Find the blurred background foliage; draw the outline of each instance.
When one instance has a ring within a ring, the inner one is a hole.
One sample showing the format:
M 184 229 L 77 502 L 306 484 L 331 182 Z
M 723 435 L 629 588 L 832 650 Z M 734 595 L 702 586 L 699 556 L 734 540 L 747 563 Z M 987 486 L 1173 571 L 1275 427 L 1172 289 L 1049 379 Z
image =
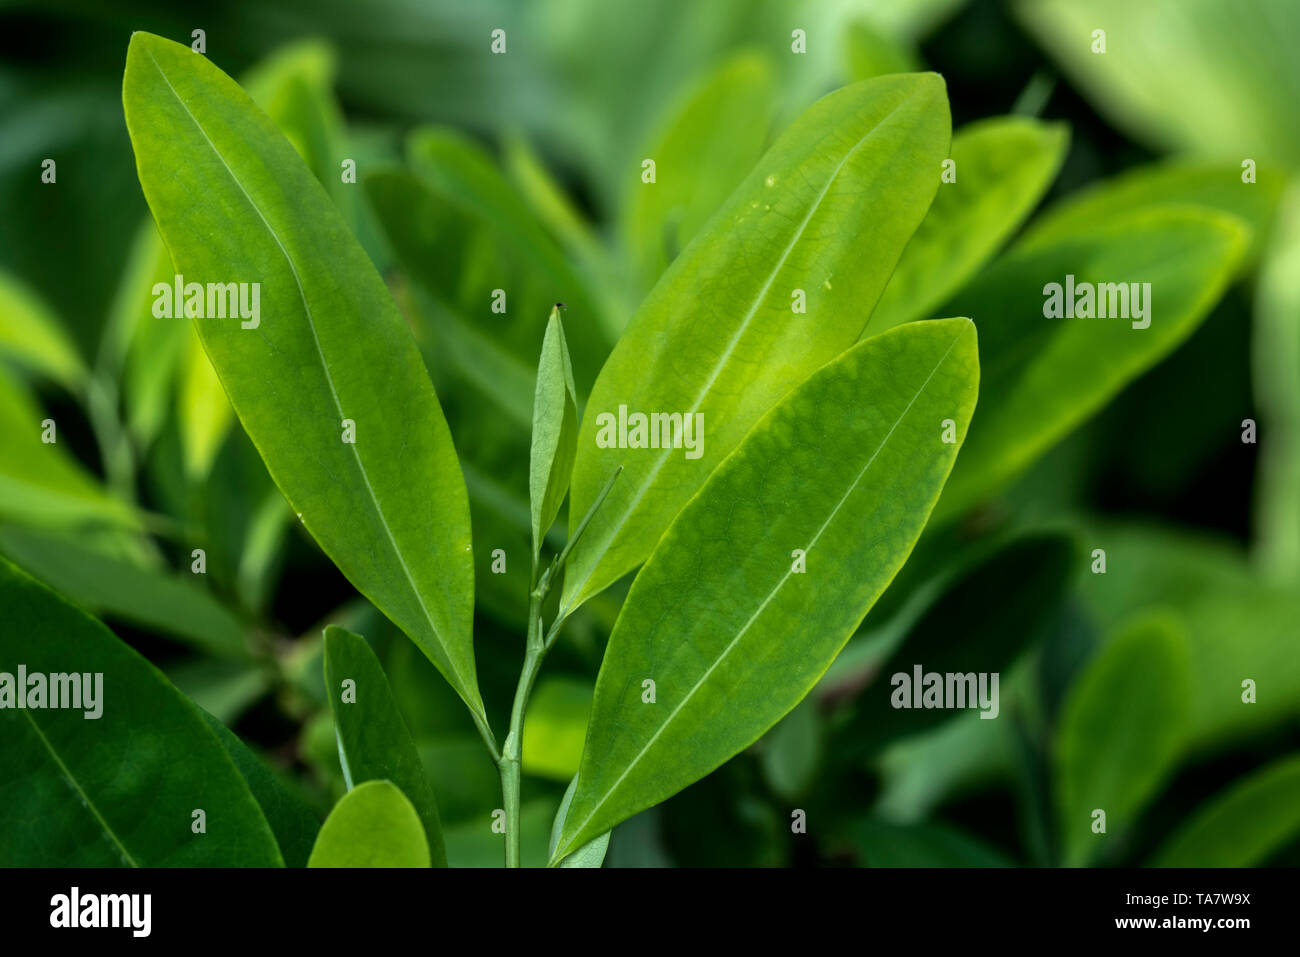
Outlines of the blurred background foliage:
M 119 100 L 128 34 L 145 29 L 184 42 L 204 29 L 208 57 L 237 78 L 283 130 L 338 203 L 407 315 L 452 426 L 472 499 L 478 589 L 477 660 L 490 713 L 506 711 L 521 654 L 528 572 L 527 437 L 536 360 L 550 302 L 563 298 L 578 387 L 584 394 L 643 294 L 798 110 L 837 85 L 882 73 L 933 68 L 946 78 L 957 139 L 1002 224 L 988 244 L 933 275 L 928 315 L 943 315 L 1040 203 L 1055 210 L 1037 238 L 1149 204 L 1188 203 L 1232 212 L 1253 228 L 1246 262 L 1185 343 L 1000 489 L 931 532 L 816 691 L 758 744 L 682 794 L 617 828 L 607 865 L 1295 864 L 1300 861 L 1300 351 L 1300 9 L 1290 0 L 1036 0 L 1007 4 L 981 0 L 422 0 L 228 2 L 2 0 L 0 21 L 0 552 L 108 622 L 185 692 L 249 743 L 322 814 L 344 789 L 321 675 L 320 626 L 334 621 L 368 637 L 381 656 L 436 790 L 452 865 L 498 865 L 502 849 L 489 827 L 498 780 L 459 701 L 418 651 L 351 588 L 301 531 L 240 428 L 189 324 L 152 317 L 150 286 L 173 270 L 141 200 Z M 623 593 L 616 587 L 575 614 L 536 691 L 524 735 L 523 863 L 543 863 L 551 820 L 580 755 L 595 672 Z M 920 661 L 929 670 L 1002 670 L 1002 714 L 899 712 L 882 706 L 888 674 Z M 989 153 L 974 123 L 1013 113 L 1025 146 Z M 675 174 L 653 191 L 639 188 L 642 157 Z M 1111 809 L 1104 841 L 1086 831 L 1089 808 Z M 39 422 L 56 419 L 59 445 L 40 445 Z M 1239 185 L 1244 158 L 1259 163 L 1257 185 Z M 495 288 L 510 290 L 504 317 L 488 309 Z M 508 574 L 490 574 L 492 549 L 506 549 Z M 489 54 L 491 31 L 506 30 L 507 54 Z M 808 812 L 808 834 L 791 834 L 793 809 Z M 1258 703 L 1241 703 L 1242 679 L 1258 682 Z M 358 184 L 340 182 L 342 160 L 356 160 Z M 791 53 L 792 29 L 806 31 L 808 54 Z M 57 184 L 40 182 L 44 159 L 57 160 Z M 1258 422 L 1259 444 L 1242 442 L 1244 419 Z M 206 574 L 192 574 L 193 548 L 205 549 Z M 1094 548 L 1106 550 L 1106 574 L 1094 574 Z M 1106 53 L 1092 53 L 1095 29 L 1106 30 Z

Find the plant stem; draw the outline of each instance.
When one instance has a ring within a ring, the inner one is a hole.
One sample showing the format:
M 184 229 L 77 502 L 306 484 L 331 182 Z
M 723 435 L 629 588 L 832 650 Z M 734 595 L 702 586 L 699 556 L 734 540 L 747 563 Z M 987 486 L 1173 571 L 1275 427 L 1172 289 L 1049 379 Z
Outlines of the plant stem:
M 601 506 L 622 469 L 621 464 L 612 474 L 558 557 L 538 577 L 539 563 L 535 554 L 532 568 L 526 653 L 512 705 L 508 734 L 498 756 L 483 725 L 479 727 L 499 768 L 506 821 L 505 867 L 520 867 L 519 819 L 520 815 L 520 774 L 523 726 L 527 704 L 544 658 L 557 639 L 560 627 L 567 616 L 567 611 L 561 610 L 544 635 L 542 619 L 542 608 L 556 575 L 562 570 L 572 549 L 581 538 L 597 509 Z
M 546 651 L 542 635 L 541 604 L 545 594 L 540 586 L 534 588 L 530 597 L 530 616 L 525 658 L 512 706 L 509 730 L 498 762 L 506 817 L 505 866 L 520 867 L 519 817 L 520 813 L 520 774 L 522 734 L 526 705 Z

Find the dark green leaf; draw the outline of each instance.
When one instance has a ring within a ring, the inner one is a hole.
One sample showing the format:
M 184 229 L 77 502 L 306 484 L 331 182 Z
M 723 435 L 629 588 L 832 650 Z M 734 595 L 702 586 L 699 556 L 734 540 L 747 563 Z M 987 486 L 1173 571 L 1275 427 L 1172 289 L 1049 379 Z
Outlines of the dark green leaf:
M 1300 756 L 1291 756 L 1276 761 L 1234 782 L 1199 808 L 1167 841 L 1152 861 L 1155 866 L 1176 867 L 1249 867 L 1267 862 L 1269 855 L 1300 835 Z
M 936 513 L 936 520 L 948 519 L 1006 482 L 1110 400 L 1127 383 L 1179 345 L 1205 317 L 1233 277 L 1249 237 L 1242 221 L 1213 210 L 1191 207 L 1159 206 L 1128 211 L 1041 244 L 1022 242 L 980 274 L 949 306 L 973 317 L 980 329 L 982 376 L 979 419 Z M 1116 287 L 1100 294 L 1110 318 L 1047 316 L 1049 284 L 1056 283 L 1061 301 L 1070 275 L 1078 296 L 1083 283 Z M 1145 317 L 1128 301 L 1129 317 L 1119 317 L 1133 282 L 1138 284 Z
M 0 769 L 0 861 L 9 866 L 113 867 L 118 866 L 278 866 L 283 863 L 270 827 L 240 773 L 196 709 L 151 665 L 99 623 L 0 558 L 0 607 L 4 607 L 5 627 L 0 632 L 0 688 L 0 736 L 6 750 Z M 46 705 L 55 686 L 49 675 L 77 675 L 82 707 L 42 708 L 16 707 L 18 668 L 25 668 L 28 696 L 35 692 L 34 675 L 45 676 Z M 196 832 L 198 809 L 204 812 L 205 832 Z M 93 708 L 83 697 L 93 687 Z
M 336 626 L 325 628 L 324 665 L 326 684 L 335 723 L 344 775 L 350 789 L 370 780 L 389 780 L 398 786 L 416 809 L 429 845 L 429 857 L 435 867 L 447 865 L 441 824 L 434 795 L 408 729 L 400 714 L 381 665 L 364 638 Z
M 1146 802 L 1153 797 L 1179 756 L 1186 740 L 1190 689 L 1188 644 L 1180 622 L 1169 615 L 1147 617 L 1130 624 L 1096 657 L 1074 685 L 1063 706 L 1054 751 L 1063 858 L 1066 866 L 1083 866 L 1131 829 Z M 1094 831 L 1101 822 L 1097 812 L 1104 812 L 1105 832 Z
M 305 867 L 320 826 L 320 822 L 302 799 L 231 731 L 220 721 L 201 709 L 200 714 L 226 750 L 256 799 L 276 838 L 286 866 L 293 867 Z

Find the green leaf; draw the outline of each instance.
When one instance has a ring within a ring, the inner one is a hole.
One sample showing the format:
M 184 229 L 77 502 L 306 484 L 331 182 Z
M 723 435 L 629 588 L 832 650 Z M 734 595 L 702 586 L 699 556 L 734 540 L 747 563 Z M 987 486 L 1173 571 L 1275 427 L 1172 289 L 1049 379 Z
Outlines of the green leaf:
M 277 124 L 355 230 L 357 221 L 356 192 L 341 181 L 339 164 L 344 154 L 341 117 L 329 93 L 335 70 L 333 51 L 319 40 L 306 40 L 281 49 L 253 69 L 242 83 L 253 100 Z M 233 409 L 192 328 L 180 370 L 178 414 L 186 473 L 192 482 L 206 478 L 234 417 Z
M 96 614 L 174 636 L 213 656 L 244 661 L 250 657 L 243 623 L 193 580 L 195 576 L 177 577 L 84 547 L 69 537 L 61 537 L 5 525 L 0 528 L 0 551 L 52 588 Z
M 998 117 L 965 126 L 953 136 L 951 152 L 956 182 L 942 183 L 927 216 L 908 245 L 868 323 L 865 335 L 877 334 L 904 322 L 926 318 L 985 264 L 1029 214 L 1054 180 L 1068 146 L 1068 132 L 1063 124 L 1047 124 L 1021 117 Z
M 850 22 L 844 32 L 843 48 L 847 75 L 850 81 L 858 81 L 895 73 L 915 72 L 921 69 L 918 57 L 909 44 L 877 27 L 868 18 Z
M 200 714 L 223 746 L 244 779 L 266 818 L 275 836 L 287 867 L 305 867 L 315 839 L 320 829 L 320 822 L 302 799 L 231 731 L 220 721 L 201 709 Z
M 186 476 L 192 482 L 200 482 L 208 475 L 234 418 L 234 413 L 220 380 L 204 352 L 198 337 L 191 329 L 187 336 L 180 364 L 177 403 L 177 414 Z
M 1213 0 L 1147 0 L 1141 4 L 1122 0 L 1021 0 L 1015 7 L 1022 20 L 1058 60 L 1066 72 L 1110 120 L 1140 140 L 1165 150 L 1194 151 L 1240 162 L 1243 157 L 1300 164 L 1300 132 L 1294 122 L 1295 93 L 1300 87 L 1300 68 L 1294 55 L 1294 38 L 1300 30 L 1300 14 L 1291 0 L 1254 0 L 1247 9 Z M 1106 29 L 1106 53 L 1093 53 L 1093 30 Z
M 400 789 L 387 780 L 369 781 L 350 791 L 339 801 L 320 829 L 307 864 L 308 868 L 426 868 L 430 866 L 429 850 L 416 810 Z
M 0 518 L 46 528 L 74 528 L 94 521 L 126 528 L 140 528 L 140 516 L 131 506 L 110 496 L 103 486 L 66 451 L 66 440 L 61 437 L 57 421 L 47 418 L 28 391 L 0 368 Z M 47 422 L 53 422 L 55 442 L 43 442 L 42 435 L 47 433 Z
M 122 339 L 122 389 L 129 432 L 141 451 L 147 451 L 158 436 L 173 405 L 173 387 L 181 358 L 193 333 L 184 319 L 160 317 L 153 314 L 155 298 L 152 291 L 157 283 L 174 283 L 175 270 L 155 223 L 150 217 L 143 224 L 137 235 L 114 301 L 109 321 L 110 325 Z
M 0 860 L 7 866 L 110 867 L 117 866 L 277 866 L 283 863 L 272 832 L 242 777 L 195 707 L 173 688 L 158 670 L 99 623 L 0 558 L 0 607 L 4 607 L 5 627 L 0 630 L 0 696 L 0 740 L 4 740 L 5 758 L 0 767 Z M 34 675 L 96 675 L 94 707 L 34 708 L 14 707 L 18 668 L 24 666 L 30 695 Z M 205 811 L 206 833 L 194 833 L 195 809 Z
M 256 104 L 275 122 L 355 229 L 358 197 L 354 184 L 343 183 L 341 163 L 345 156 L 343 119 L 331 93 L 337 68 L 334 50 L 320 39 L 307 39 L 292 43 L 275 51 L 246 74 L 241 84 Z
M 949 518 L 1004 484 L 1110 400 L 1121 388 L 1180 344 L 1205 317 L 1231 280 L 1248 242 L 1242 221 L 1208 209 L 1167 206 L 1130 211 L 1042 244 L 1020 243 L 987 269 L 946 307 L 973 317 L 980 329 L 982 377 L 979 415 L 969 441 L 936 512 L 936 522 Z M 1150 295 L 1141 295 L 1147 318 L 1047 318 L 1046 284 L 1064 285 L 1071 274 L 1076 284 L 1150 284 Z M 1147 328 L 1133 327 L 1148 320 Z
M 1219 750 L 1233 743 L 1251 740 L 1300 714 L 1300 669 L 1296 668 L 1295 623 L 1300 620 L 1300 595 L 1293 586 L 1265 582 L 1236 541 L 1229 543 L 1173 530 L 1114 523 L 1093 523 L 1086 529 L 1087 540 L 1106 550 L 1107 574 L 1081 573 L 1077 587 L 1103 629 L 1114 630 L 1153 605 L 1174 610 L 1185 623 L 1191 650 L 1192 690 L 1186 724 L 1190 747 Z M 1256 703 L 1244 706 L 1242 698 L 1246 679 L 1255 683 Z
M 199 658 L 166 664 L 165 675 L 181 692 L 203 711 L 208 713 L 223 723 L 233 724 L 271 689 L 272 679 L 263 665 L 249 661 L 243 662 L 210 658 Z
M 578 424 L 576 391 L 558 304 L 552 311 L 548 323 L 539 365 L 533 409 L 532 439 L 530 461 L 530 505 L 534 561 L 539 553 L 543 538 L 553 523 L 567 492 L 575 454 Z
M 427 127 L 413 132 L 407 140 L 407 159 L 413 171 L 444 207 L 442 215 L 463 224 L 453 236 L 435 237 L 443 247 L 465 245 L 468 233 L 480 244 L 478 265 L 490 261 L 493 267 L 476 276 L 471 269 L 451 270 L 452 264 L 471 257 L 473 250 L 448 250 L 443 265 L 410 270 L 417 279 L 434 278 L 430 286 L 447 304 L 455 304 L 462 315 L 489 329 L 531 365 L 536 350 L 542 309 L 559 300 L 566 304 L 575 378 L 581 392 L 587 392 L 606 354 L 613 333 L 581 274 L 571 267 L 562 249 L 548 234 L 490 156 L 461 133 Z M 499 288 L 508 292 L 504 314 L 492 310 L 492 292 Z
M 862 866 L 883 868 L 914 867 L 1007 867 L 1013 864 L 1006 856 L 958 830 L 939 824 L 897 825 L 871 818 L 864 818 L 854 824 L 850 832 Z
M 383 283 L 321 187 L 285 139 L 228 76 L 187 48 L 145 33 L 135 33 L 128 54 L 123 96 L 142 187 L 178 270 L 191 281 L 260 282 L 264 316 L 255 330 L 228 319 L 195 319 L 205 350 L 272 476 L 316 540 L 347 577 L 419 645 L 478 716 L 483 712 L 474 667 L 472 636 L 473 575 L 468 502 L 449 431 L 415 344 Z M 355 425 L 355 442 L 344 441 L 346 421 Z
M 1275 237 L 1266 252 L 1257 285 L 1253 351 L 1253 381 L 1260 414 L 1260 443 L 1255 516 L 1256 546 L 1263 570 L 1276 581 L 1300 584 L 1300 181 L 1286 192 Z
M 769 787 L 778 795 L 787 800 L 793 800 L 804 794 L 813 781 L 824 744 L 824 733 L 817 703 L 812 695 L 798 705 L 765 736 L 760 759 L 762 770 Z
M 1178 758 L 1185 742 L 1190 690 L 1188 640 L 1177 618 L 1164 614 L 1143 617 L 1125 627 L 1089 665 L 1076 682 L 1063 705 L 1053 753 L 1064 862 L 1067 866 L 1082 866 L 1131 828 L 1146 802 L 1153 797 Z M 1105 811 L 1105 833 L 1093 833 L 1095 811 Z
M 626 305 L 625 298 L 628 291 L 623 281 L 622 267 L 584 214 L 580 211 L 526 138 L 516 134 L 508 134 L 504 141 L 502 162 L 511 181 L 540 221 L 578 264 L 608 323 L 622 327 L 621 319 L 610 318 L 630 315 L 636 304 Z
M 768 414 L 682 511 L 633 585 L 610 639 L 598 678 L 577 790 L 558 848 L 561 856 L 704 776 L 760 737 L 803 698 L 822 675 L 909 555 L 949 472 L 974 407 L 978 376 L 975 329 L 965 318 L 906 325 L 860 344 L 810 377 Z M 941 437 L 944 419 L 952 419 L 956 442 L 948 444 Z M 648 682 L 654 681 L 654 703 L 647 702 Z
M 59 383 L 71 391 L 78 391 L 84 383 L 87 373 L 75 346 L 56 317 L 37 295 L 9 273 L 0 270 L 0 355 L 9 357 Z
M 562 859 L 558 866 L 562 868 L 601 868 L 608 848 L 611 832 L 606 831 Z M 577 776 L 573 777 L 567 788 L 553 822 L 547 854 L 554 860 L 557 844 L 562 832 L 577 785 Z
M 589 679 L 576 679 L 564 676 L 550 676 L 540 679 L 528 703 L 522 737 L 522 768 L 525 773 L 564 782 L 572 780 L 578 771 L 592 701 L 593 685 Z
M 441 824 L 434 794 L 380 663 L 364 638 L 331 624 L 324 632 L 324 671 L 330 705 L 334 716 L 344 777 L 351 788 L 370 780 L 390 780 L 400 788 L 417 810 L 429 847 L 429 856 L 435 867 L 447 866 Z
M 1249 867 L 1265 863 L 1271 853 L 1280 849 L 1300 834 L 1300 756 L 1293 755 L 1278 760 L 1234 782 L 1204 804 L 1169 837 L 1151 862 L 1155 867 Z
M 649 289 L 701 227 L 714 214 L 760 158 L 772 120 L 775 82 L 767 58 L 749 51 L 732 57 L 709 74 L 671 115 L 662 132 L 644 147 L 644 157 L 655 161 L 655 182 L 644 183 L 641 176 L 627 177 L 622 231 L 641 289 Z
M 560 608 L 570 610 L 643 562 L 679 510 L 763 414 L 791 388 L 856 341 L 903 248 L 934 195 L 950 134 L 944 83 L 934 74 L 886 77 L 846 87 L 816 102 L 787 130 L 655 286 L 610 356 L 590 397 L 579 436 L 569 508 L 571 528 L 583 518 L 617 465 L 625 469 L 568 562 Z M 701 415 L 705 431 L 698 458 L 686 458 L 685 450 L 600 448 L 595 439 L 603 416 L 616 416 L 624 404 L 630 413 Z M 796 289 L 806 293 L 806 313 L 792 312 Z
M 1268 239 L 1285 182 L 1285 173 L 1274 168 L 1260 168 L 1256 183 L 1242 183 L 1240 169 L 1232 165 L 1186 157 L 1178 157 L 1134 168 L 1071 194 L 1030 225 L 1021 241 L 1026 247 L 1066 240 L 1114 217 L 1123 216 L 1137 208 L 1150 208 L 1161 205 L 1191 205 L 1212 208 L 1239 218 L 1250 226 L 1250 250 L 1240 263 L 1243 271 L 1258 259 L 1261 246 Z
M 874 672 L 880 677 L 860 697 L 849 721 L 835 730 L 830 751 L 838 760 L 859 758 L 893 740 L 926 731 L 954 717 L 954 712 L 944 709 L 894 707 L 894 697 L 902 692 L 890 679 L 900 673 L 914 681 L 915 668 L 941 674 L 1005 674 L 1034 639 L 1039 639 L 1071 582 L 1075 556 L 1073 543 L 1064 535 L 1045 533 L 1024 536 L 963 569 L 906 633 L 902 642 Z M 913 698 L 922 692 L 914 684 L 910 688 Z

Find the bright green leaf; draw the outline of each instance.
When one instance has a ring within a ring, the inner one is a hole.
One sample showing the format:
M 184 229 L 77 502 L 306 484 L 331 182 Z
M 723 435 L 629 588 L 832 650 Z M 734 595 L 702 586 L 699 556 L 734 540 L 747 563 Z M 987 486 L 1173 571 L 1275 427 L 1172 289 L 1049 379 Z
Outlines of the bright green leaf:
M 640 174 L 627 177 L 622 231 L 641 289 L 649 289 L 701 227 L 714 214 L 760 158 L 772 120 L 774 97 L 772 70 L 766 58 L 756 53 L 741 53 L 728 60 L 707 76 L 672 114 L 663 132 L 644 147 L 644 157 L 655 162 L 655 182 L 646 184 Z
M 348 792 L 337 804 L 320 829 L 307 864 L 311 868 L 426 868 L 430 866 L 429 851 L 416 810 L 402 792 L 389 781 L 373 779 Z
M 324 666 L 327 692 L 334 717 L 344 776 L 351 788 L 371 780 L 388 780 L 400 787 L 417 811 L 429 845 L 429 857 L 435 867 L 447 865 L 441 825 L 434 794 L 379 661 L 365 639 L 334 625 L 324 629 Z
M 558 848 L 562 855 L 699 779 L 759 738 L 808 694 L 910 554 L 946 479 L 974 408 L 978 373 L 975 326 L 963 318 L 903 326 L 858 345 L 811 376 L 768 414 L 682 511 L 633 585 L 610 639 L 598 679 L 577 791 Z M 944 419 L 954 420 L 956 442 L 949 444 L 941 438 Z
M 926 217 L 908 245 L 870 319 L 863 336 L 877 334 L 903 322 L 929 318 L 951 293 L 960 288 L 995 252 L 1028 215 L 1054 180 L 1066 151 L 1068 135 L 1064 126 L 1017 117 L 997 117 L 963 127 L 953 137 L 951 152 L 955 182 L 943 182 Z
M 87 373 L 73 343 L 64 331 L 58 319 L 37 295 L 10 274 L 0 271 L 0 355 L 14 359 L 59 383 L 73 392 L 80 389 Z
M 601 867 L 608 848 L 611 832 L 606 831 L 565 857 L 558 865 L 562 868 L 597 868 Z M 547 854 L 553 859 L 577 785 L 576 775 L 569 783 L 553 822 Z
M 581 758 L 593 693 L 592 681 L 553 675 L 540 680 L 530 698 L 525 718 L 522 739 L 522 768 L 525 773 L 561 781 L 569 781 L 576 775 Z
M 1022 240 L 1023 246 L 1036 246 L 1064 240 L 1117 216 L 1122 217 L 1137 208 L 1149 208 L 1160 205 L 1193 205 L 1218 210 L 1241 219 L 1250 226 L 1250 250 L 1240 263 L 1243 270 L 1257 261 L 1260 248 L 1270 233 L 1285 181 L 1284 173 L 1274 168 L 1260 168 L 1256 183 L 1242 183 L 1240 169 L 1229 164 L 1180 157 L 1140 166 L 1072 193 L 1031 224 Z
M 217 374 L 208 359 L 196 334 L 191 329 L 187 335 L 179 370 L 179 394 L 177 398 L 177 413 L 186 475 L 193 482 L 200 482 L 207 476 L 234 419 L 234 413 Z
M 787 391 L 856 341 L 906 242 L 922 219 L 938 185 L 939 164 L 947 152 L 950 124 L 942 79 L 932 74 L 886 77 L 846 87 L 813 104 L 782 136 L 661 279 L 630 324 L 604 368 L 588 402 L 581 429 L 571 491 L 570 524 L 576 526 L 618 465 L 625 469 L 569 559 L 561 608 L 572 609 L 644 561 L 681 507 L 752 427 Z M 598 428 L 625 405 L 629 413 L 677 413 L 704 422 L 695 453 L 686 449 L 600 448 L 596 441 Z M 795 312 L 802 292 L 806 313 Z
M 54 528 L 73 528 L 91 522 L 100 522 L 127 528 L 140 528 L 139 515 L 129 505 L 110 496 L 103 486 L 66 451 L 66 439 L 60 439 L 59 423 L 45 415 L 25 388 L 0 368 L 0 518 L 20 522 L 26 525 Z M 54 442 L 43 441 L 43 435 L 52 436 Z
M 534 403 L 530 468 L 530 502 L 534 557 L 539 553 L 543 538 L 551 526 L 567 493 L 576 447 L 578 421 L 576 391 L 559 306 L 551 310 L 539 365 Z
M 1027 26 L 1060 62 L 1066 72 L 1112 121 L 1145 142 L 1164 149 L 1191 150 L 1239 162 L 1246 157 L 1297 165 L 1300 161 L 1300 129 L 1294 121 L 1296 92 L 1300 89 L 1300 67 L 1294 54 L 1294 39 L 1300 30 L 1300 12 L 1292 0 L 1252 0 L 1248 7 L 1209 0 L 1022 0 L 1015 7 Z M 1105 29 L 1105 53 L 1094 52 L 1097 29 Z
M 467 497 L 449 432 L 415 344 L 382 281 L 316 180 L 274 125 L 228 77 L 191 49 L 138 32 L 131 39 L 123 95 L 142 186 L 178 270 L 189 281 L 260 282 L 262 317 L 256 330 L 229 319 L 195 319 L 199 333 L 236 411 L 274 478 L 310 532 L 353 584 L 411 636 L 479 716 L 483 710 L 475 676 L 472 639 L 473 574 Z

